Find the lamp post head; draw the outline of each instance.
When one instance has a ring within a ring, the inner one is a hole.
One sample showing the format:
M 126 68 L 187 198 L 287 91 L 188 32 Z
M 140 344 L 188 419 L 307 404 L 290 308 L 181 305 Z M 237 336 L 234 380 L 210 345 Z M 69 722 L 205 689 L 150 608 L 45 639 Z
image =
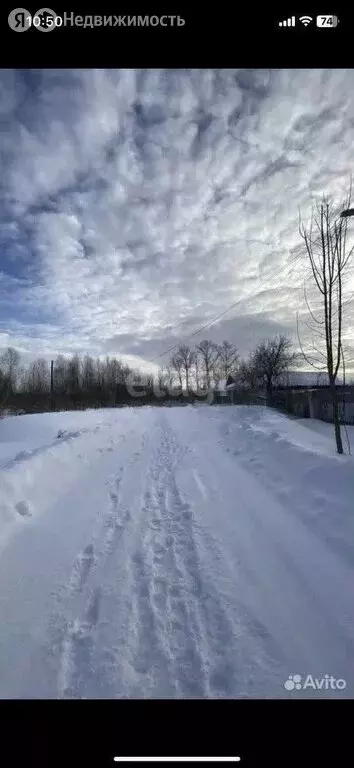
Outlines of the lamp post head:
M 346 218 L 352 216 L 354 216 L 354 208 L 350 208 L 352 209 L 347 209 L 345 210 L 340 214 L 341 218 Z

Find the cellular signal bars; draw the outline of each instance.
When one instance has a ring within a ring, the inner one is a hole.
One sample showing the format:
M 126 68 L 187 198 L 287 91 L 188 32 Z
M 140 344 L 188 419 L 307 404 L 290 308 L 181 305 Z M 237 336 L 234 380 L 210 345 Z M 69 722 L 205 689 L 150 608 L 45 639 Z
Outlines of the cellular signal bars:
M 295 25 L 295 16 L 292 16 L 292 17 L 279 22 L 279 26 L 282 27 L 294 27 Z

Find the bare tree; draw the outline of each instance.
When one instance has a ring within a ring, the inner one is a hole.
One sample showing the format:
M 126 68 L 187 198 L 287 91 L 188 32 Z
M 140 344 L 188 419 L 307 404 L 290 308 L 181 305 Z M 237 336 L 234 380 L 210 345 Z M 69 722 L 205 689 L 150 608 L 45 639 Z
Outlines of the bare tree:
M 127 365 L 122 365 L 121 374 L 122 374 L 121 383 L 124 384 L 127 382 L 128 378 L 131 374 L 131 368 Z
M 58 355 L 54 362 L 53 374 L 54 384 L 54 392 L 55 392 L 61 395 L 66 394 L 67 361 L 63 355 Z
M 330 198 L 323 197 L 313 210 L 309 227 L 305 228 L 300 217 L 299 230 L 305 246 L 305 251 L 309 261 L 313 284 L 320 296 L 321 311 L 319 317 L 313 312 L 305 296 L 312 323 L 311 330 L 316 337 L 316 345 L 312 343 L 315 355 L 304 353 L 299 337 L 300 347 L 306 361 L 317 370 L 327 370 L 333 411 L 333 420 L 337 451 L 339 455 L 343 453 L 338 396 L 336 385 L 338 373 L 343 355 L 342 341 L 343 331 L 343 295 L 345 271 L 354 248 L 347 248 L 347 218 L 342 218 Z M 341 210 L 350 208 L 351 196 L 351 186 L 349 194 L 341 206 Z
M 195 371 L 195 387 L 197 392 L 199 391 L 200 383 L 200 364 L 199 353 L 197 349 L 195 352 L 195 365 L 194 363 Z
M 105 386 L 105 376 L 104 363 L 98 357 L 95 362 L 95 367 L 96 385 L 100 395 L 103 394 Z
M 184 373 L 185 378 L 186 390 L 186 394 L 188 395 L 190 388 L 190 374 L 195 358 L 195 351 L 191 349 L 188 345 L 182 345 L 178 348 L 174 357 L 178 364 L 178 368 L 181 368 Z
M 79 357 L 76 353 L 68 362 L 67 367 L 66 378 L 67 390 L 68 394 L 75 398 L 77 397 L 80 391 L 81 369 L 81 362 Z
M 209 340 L 202 340 L 196 347 L 197 351 L 200 357 L 202 368 L 205 377 L 205 381 L 208 391 L 210 388 L 212 375 L 213 375 L 216 363 L 219 357 L 219 349 L 217 345 L 213 342 Z
M 178 379 L 181 391 L 183 390 L 183 374 L 184 368 L 183 361 L 177 351 L 172 357 L 170 363 L 170 367 L 176 372 Z
M 270 396 L 276 379 L 282 374 L 286 373 L 291 365 L 295 364 L 296 359 L 296 355 L 292 349 L 292 342 L 286 335 L 282 334 L 272 339 L 269 339 L 260 343 L 250 357 L 249 365 L 249 369 L 255 379 L 262 383 L 266 390 L 267 395 Z
M 170 397 L 178 397 L 181 391 L 180 377 L 176 373 L 176 371 L 172 365 L 166 367 L 166 379 L 165 377 L 167 392 Z M 177 375 L 178 383 L 176 387 L 176 377 Z
M 233 378 L 236 384 L 241 388 L 251 389 L 255 390 L 259 387 L 261 383 L 258 371 L 254 367 L 252 359 L 252 355 L 249 360 L 244 360 L 239 363 L 238 369 L 236 374 Z
M 50 371 L 48 361 L 43 358 L 38 358 L 29 365 L 25 375 L 25 388 L 28 393 L 32 394 L 41 395 L 49 393 L 50 389 Z
M 218 347 L 219 354 L 217 364 L 222 379 L 227 379 L 229 375 L 235 372 L 239 359 L 239 355 L 234 345 L 225 339 Z
M 107 357 L 105 363 L 105 371 L 104 376 L 105 384 L 105 388 L 111 402 L 116 400 L 119 386 L 123 380 L 122 365 L 120 361 L 116 358 L 111 358 Z
M 16 390 L 17 385 L 20 373 L 20 355 L 14 348 L 8 347 L 2 354 L 0 358 L 0 390 L 1 404 L 5 404 L 9 396 L 13 394 Z
M 94 360 L 89 355 L 85 355 L 82 365 L 81 376 L 81 383 L 83 391 L 88 393 L 92 393 L 95 387 L 96 383 L 95 369 Z
M 154 391 L 155 397 L 160 398 L 165 397 L 168 385 L 168 374 L 166 368 L 161 367 L 155 376 L 154 381 Z

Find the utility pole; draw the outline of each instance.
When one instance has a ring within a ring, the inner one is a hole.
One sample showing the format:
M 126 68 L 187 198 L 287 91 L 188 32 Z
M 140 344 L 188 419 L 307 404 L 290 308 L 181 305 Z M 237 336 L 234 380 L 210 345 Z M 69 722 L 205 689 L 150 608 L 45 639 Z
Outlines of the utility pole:
M 50 386 L 51 392 L 51 397 L 50 404 L 52 412 L 54 409 L 54 362 L 52 359 L 51 364 L 51 388 Z

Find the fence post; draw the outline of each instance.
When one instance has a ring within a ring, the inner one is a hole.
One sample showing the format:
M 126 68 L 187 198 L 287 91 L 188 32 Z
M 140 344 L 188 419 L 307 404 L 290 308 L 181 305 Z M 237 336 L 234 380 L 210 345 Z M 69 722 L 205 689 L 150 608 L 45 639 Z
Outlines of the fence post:
M 316 418 L 315 407 L 314 399 L 314 395 L 312 391 L 308 391 L 307 396 L 308 394 L 308 398 L 309 414 L 310 418 Z

